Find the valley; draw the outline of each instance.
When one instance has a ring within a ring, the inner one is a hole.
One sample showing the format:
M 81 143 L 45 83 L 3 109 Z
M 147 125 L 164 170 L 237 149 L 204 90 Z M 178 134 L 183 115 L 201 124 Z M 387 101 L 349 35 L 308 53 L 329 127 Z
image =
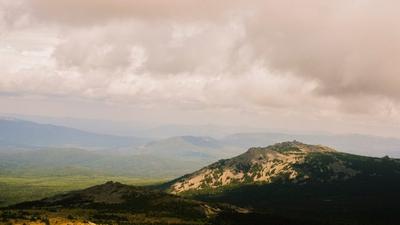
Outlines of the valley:
M 0 207 L 6 206 L 26 201 L 36 200 L 62 193 L 74 190 L 81 189 L 106 182 L 111 180 L 131 185 L 138 185 L 140 186 L 165 182 L 168 179 L 162 178 L 157 179 L 155 178 L 139 178 L 119 176 L 73 175 L 45 176 L 10 176 L 2 175 L 0 178 Z

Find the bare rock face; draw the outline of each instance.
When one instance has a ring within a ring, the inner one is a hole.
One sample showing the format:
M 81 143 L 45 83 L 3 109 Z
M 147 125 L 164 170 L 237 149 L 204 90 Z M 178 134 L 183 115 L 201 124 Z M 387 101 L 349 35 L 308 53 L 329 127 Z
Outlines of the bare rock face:
M 351 168 L 351 167 L 346 161 L 335 156 L 340 153 L 329 147 L 317 145 L 309 145 L 295 141 L 280 143 L 266 147 L 251 148 L 243 154 L 233 158 L 225 160 L 221 160 L 194 173 L 185 176 L 175 181 L 170 187 L 170 192 L 176 194 L 190 191 L 220 188 L 225 186 L 232 185 L 256 183 L 291 182 L 297 183 L 311 181 L 325 182 L 340 179 L 347 179 L 356 175 L 358 171 Z M 324 172 L 324 177 L 319 177 L 318 172 Z

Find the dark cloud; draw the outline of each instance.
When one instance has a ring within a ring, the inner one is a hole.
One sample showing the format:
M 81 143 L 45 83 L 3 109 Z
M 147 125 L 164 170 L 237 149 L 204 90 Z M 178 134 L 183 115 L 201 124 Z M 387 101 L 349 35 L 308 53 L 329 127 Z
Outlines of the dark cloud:
M 150 58 L 146 66 L 152 71 L 172 73 L 190 71 L 202 65 L 205 57 L 213 57 L 212 48 L 217 55 L 219 51 L 227 51 L 231 55 L 236 54 L 231 48 L 222 49 L 214 43 L 220 44 L 223 33 L 213 30 L 206 35 L 198 35 L 183 41 L 181 46 L 167 47 L 171 37 L 167 21 L 179 24 L 192 22 L 196 27 L 201 20 L 212 24 L 218 29 L 224 30 L 228 23 L 226 19 L 221 21 L 216 19 L 237 11 L 248 12 L 248 16 L 241 17 L 246 33 L 244 39 L 234 44 L 238 50 L 247 45 L 252 48 L 254 60 L 264 60 L 268 68 L 280 72 L 287 72 L 321 82 L 317 93 L 336 96 L 357 94 L 383 95 L 396 99 L 400 98 L 398 88 L 400 84 L 400 65 L 396 62 L 400 61 L 400 27 L 398 23 L 400 12 L 400 2 L 391 0 L 385 1 L 340 0 L 336 1 L 325 1 L 311 0 L 295 2 L 289 0 L 273 1 L 212 1 L 178 0 L 167 1 L 155 0 L 143 1 L 133 0 L 88 0 L 84 1 L 72 0 L 32 0 L 31 6 L 38 16 L 52 20 L 90 25 L 98 25 L 113 19 L 123 19 L 132 18 L 148 22 L 156 20 L 156 24 L 145 24 L 149 27 L 137 29 L 126 24 L 126 29 L 139 30 L 139 32 L 122 32 L 121 35 L 132 38 L 124 46 L 135 43 L 145 45 Z M 125 60 L 115 61 L 113 59 L 126 57 L 128 53 L 118 49 L 118 43 L 105 61 L 110 64 L 126 64 Z M 106 41 L 119 43 L 123 38 L 108 36 Z M 241 58 L 231 61 L 233 67 Z M 85 62 L 79 59 L 71 59 L 71 64 L 75 60 Z M 224 40 L 229 42 L 229 36 Z M 176 64 L 181 64 L 178 69 Z M 232 35 L 232 39 L 238 38 Z
M 267 67 L 282 72 L 287 72 L 320 82 L 317 93 L 327 95 L 332 95 L 345 100 L 352 96 L 368 95 L 385 96 L 400 101 L 400 94 L 399 90 L 400 84 L 400 62 L 400 28 L 399 23 L 400 3 L 396 1 L 310 1 L 295 2 L 284 0 L 282 1 L 264 1 L 255 16 L 246 22 L 248 42 L 257 52 L 257 56 L 265 59 Z
M 30 0 L 31 9 L 35 12 L 36 16 L 46 19 L 52 20 L 69 24 L 82 25 L 95 24 L 102 23 L 111 19 L 116 19 L 133 18 L 149 20 L 159 20 L 172 19 L 180 21 L 185 20 L 208 19 L 214 19 L 220 16 L 225 10 L 230 9 L 239 2 L 238 0 L 224 1 L 220 1 L 204 0 L 200 1 L 196 0 L 171 0 L 167 1 L 159 0 L 148 0 L 144 1 L 140 0 L 87 0 L 83 1 L 79 0 L 60 0 L 56 1 L 50 0 Z
M 20 24 L 27 20 L 32 23 L 32 28 L 49 25 L 62 40 L 55 45 L 50 59 L 56 62 L 44 71 L 54 71 L 57 76 L 54 82 L 67 80 L 64 92 L 80 93 L 85 97 L 116 95 L 152 101 L 156 98 L 167 99 L 171 101 L 203 103 L 207 105 L 234 105 L 233 98 L 240 99 L 240 103 L 271 107 L 292 108 L 301 107 L 300 102 L 331 110 L 338 106 L 342 112 L 359 113 L 363 112 L 374 113 L 372 109 L 394 111 L 400 99 L 400 25 L 400 2 L 392 0 L 383 1 L 371 0 L 341 0 L 329 1 L 311 0 L 301 1 L 281 0 L 227 1 L 173 0 L 169 1 L 155 0 L 142 1 L 136 0 L 43 0 L 21 1 L 17 4 L 5 4 L 7 0 L 1 0 L 0 29 L 3 24 Z M 12 76 L 6 77 L 8 91 L 19 84 Z M 24 74 L 25 79 L 18 86 L 19 90 L 24 88 L 29 76 Z M 321 101 L 326 98 L 331 100 L 324 105 Z

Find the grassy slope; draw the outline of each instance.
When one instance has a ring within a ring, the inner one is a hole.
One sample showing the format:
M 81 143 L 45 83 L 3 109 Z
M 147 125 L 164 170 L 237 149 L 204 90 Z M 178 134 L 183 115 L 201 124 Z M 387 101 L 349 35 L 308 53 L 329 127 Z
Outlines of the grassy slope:
M 398 224 L 398 204 L 400 200 L 400 160 L 365 157 L 341 153 L 313 153 L 308 156 L 305 164 L 300 164 L 296 166 L 299 170 L 313 175 L 314 182 L 302 184 L 295 184 L 288 182 L 269 184 L 241 185 L 228 187 L 218 190 L 210 190 L 197 193 L 197 198 L 204 201 L 226 202 L 240 206 L 253 208 L 262 214 L 266 213 L 291 219 L 296 221 L 302 219 L 313 221 L 318 224 L 381 224 Z M 360 173 L 352 179 L 344 180 L 329 181 L 332 174 L 329 168 L 329 163 L 338 159 L 344 160 L 346 164 Z M 238 220 L 231 215 L 223 219 L 226 223 L 226 219 Z M 260 215 L 260 223 L 253 224 L 263 224 L 265 216 Z M 195 196 L 196 193 L 187 193 Z
M 159 183 L 165 181 L 164 179 L 147 179 L 118 176 L 56 176 L 40 177 L 28 176 L 24 177 L 10 176 L 0 176 L 0 206 L 4 206 L 20 202 L 40 199 L 46 197 L 52 196 L 56 194 L 68 191 L 86 188 L 94 185 L 101 184 L 107 181 L 116 181 L 127 184 L 136 185 L 145 185 Z

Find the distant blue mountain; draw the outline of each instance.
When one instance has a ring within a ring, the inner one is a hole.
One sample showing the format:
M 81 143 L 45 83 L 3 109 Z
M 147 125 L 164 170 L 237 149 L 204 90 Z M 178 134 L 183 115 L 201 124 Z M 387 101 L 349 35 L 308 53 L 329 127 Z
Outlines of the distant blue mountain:
M 66 127 L 47 124 L 41 124 L 23 120 L 2 118 L 0 121 L 0 147 L 10 149 L 15 148 L 24 149 L 48 147 L 80 147 L 94 149 L 108 149 L 132 147 L 140 146 L 149 141 L 148 139 L 144 138 L 99 134 Z

